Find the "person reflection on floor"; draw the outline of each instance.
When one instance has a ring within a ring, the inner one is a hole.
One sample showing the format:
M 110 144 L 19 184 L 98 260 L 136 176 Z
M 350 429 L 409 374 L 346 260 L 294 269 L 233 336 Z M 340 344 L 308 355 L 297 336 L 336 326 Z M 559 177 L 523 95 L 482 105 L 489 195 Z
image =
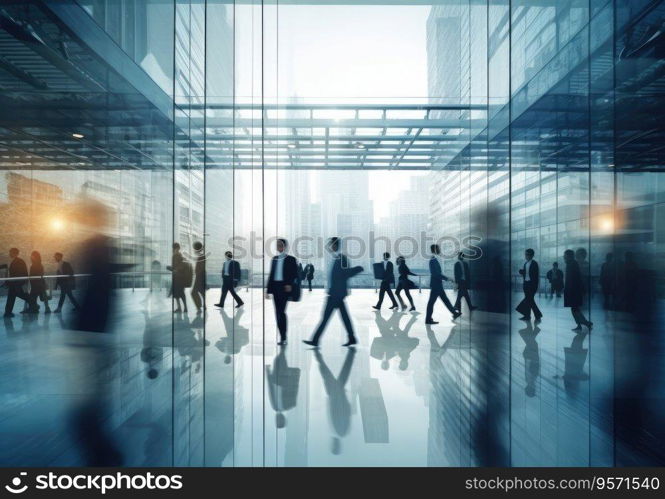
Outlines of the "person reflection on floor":
M 525 347 L 523 351 L 525 374 L 525 394 L 529 397 L 534 397 L 536 394 L 536 384 L 537 380 L 540 375 L 540 365 L 539 347 L 536 338 L 540 331 L 539 326 L 533 327 L 531 321 L 528 321 L 525 328 L 518 331 L 521 337 L 525 343 Z
M 171 344 L 170 332 L 170 328 L 164 326 L 168 324 L 160 324 L 159 316 L 151 316 L 147 311 L 143 311 L 145 321 L 145 325 L 143 337 L 143 348 L 140 355 L 141 359 L 146 365 L 146 376 L 150 379 L 154 379 L 158 377 L 159 373 L 159 368 L 164 357 L 163 348 Z
M 222 352 L 227 354 L 224 360 L 225 365 L 231 363 L 232 355 L 238 354 L 244 346 L 249 344 L 249 329 L 240 325 L 240 321 L 245 309 L 240 308 L 236 308 L 235 316 L 230 317 L 224 309 L 220 309 L 220 313 L 224 324 L 224 328 L 227 336 L 221 338 L 217 341 L 215 346 Z
M 266 364 L 266 378 L 268 382 L 268 392 L 271 405 L 276 414 L 276 428 L 280 429 L 285 427 L 287 423 L 285 413 L 296 406 L 299 387 L 300 373 L 300 369 L 295 367 L 289 367 L 285 355 L 286 347 L 281 347 L 279 352 L 273 362 L 272 368 Z
M 173 322 L 174 334 L 174 345 L 177 349 L 183 362 L 181 366 L 183 370 L 193 368 L 193 372 L 197 374 L 201 371 L 204 348 L 209 345 L 209 341 L 205 339 L 203 333 L 204 325 L 203 318 L 198 315 L 191 322 L 186 314 L 175 314 Z
M 583 343 L 588 333 L 577 333 L 572 341 L 570 347 L 564 347 L 564 373 L 561 377 L 564 382 L 564 387 L 567 394 L 573 397 L 577 395 L 579 388 L 579 382 L 589 380 L 589 375 L 583 370 L 585 365 L 588 353 L 588 349 L 584 348 Z
M 319 365 L 319 369 L 323 379 L 326 392 L 328 399 L 328 405 L 330 420 L 335 433 L 332 439 L 331 450 L 332 454 L 337 455 L 341 454 L 341 439 L 348 434 L 350 428 L 351 418 L 351 405 L 347 396 L 345 386 L 348 381 L 351 371 L 356 353 L 355 348 L 350 348 L 347 352 L 344 363 L 337 377 L 334 376 L 325 362 L 319 350 L 314 350 L 315 357 Z
M 383 370 L 388 370 L 390 364 L 390 360 L 397 355 L 400 359 L 399 370 L 407 370 L 409 359 L 411 352 L 419 345 L 419 340 L 408 336 L 411 328 L 417 320 L 417 315 L 411 315 L 409 320 L 404 329 L 400 328 L 399 323 L 403 315 L 401 314 L 391 314 L 390 318 L 386 321 L 378 311 L 375 314 L 375 320 L 381 336 L 374 338 L 370 350 L 370 355 L 374 358 L 381 361 L 381 366 Z

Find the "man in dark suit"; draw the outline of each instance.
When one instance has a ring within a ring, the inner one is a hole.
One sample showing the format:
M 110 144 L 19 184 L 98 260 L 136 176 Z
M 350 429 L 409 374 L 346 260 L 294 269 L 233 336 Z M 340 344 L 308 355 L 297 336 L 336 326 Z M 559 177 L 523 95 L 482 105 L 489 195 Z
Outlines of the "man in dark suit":
M 470 296 L 468 291 L 470 286 L 470 271 L 469 264 L 464 259 L 464 255 L 461 251 L 458 255 L 458 260 L 454 266 L 454 278 L 458 288 L 458 292 L 455 304 L 455 309 L 461 312 L 461 304 L 462 298 L 466 299 L 469 310 L 470 311 L 477 309 L 472 305 Z
M 287 320 L 286 309 L 289 298 L 292 292 L 294 283 L 299 277 L 299 271 L 297 262 L 295 257 L 287 254 L 287 248 L 288 244 L 286 239 L 277 239 L 277 247 L 278 255 L 274 256 L 271 263 L 271 267 L 267 285 L 266 298 L 272 295 L 274 301 L 276 320 L 280 336 L 280 340 L 277 345 L 284 346 L 287 341 Z
M 536 322 L 540 322 L 542 318 L 542 314 L 535 302 L 535 296 L 538 290 L 540 276 L 538 263 L 533 258 L 535 254 L 534 250 L 530 248 L 525 251 L 525 261 L 522 269 L 518 270 L 523 279 L 523 289 L 525 297 L 515 309 L 522 314 L 521 320 L 530 320 L 532 310 L 534 315 Z
M 60 313 L 66 297 L 68 296 L 76 311 L 79 309 L 79 305 L 72 292 L 75 287 L 74 271 L 72 265 L 68 262 L 63 260 L 63 254 L 59 252 L 54 254 L 54 259 L 57 264 L 56 274 L 63 277 L 57 277 L 55 287 L 60 288 L 61 292 L 57 308 L 54 311 L 54 313 Z
M 390 260 L 390 253 L 387 252 L 383 254 L 383 275 L 381 281 L 378 303 L 372 307 L 377 310 L 380 310 L 385 294 L 387 293 L 392 302 L 390 309 L 397 309 L 398 305 L 392 292 L 391 288 L 395 281 L 393 264 Z
M 312 291 L 312 281 L 314 277 L 314 273 L 315 269 L 313 265 L 314 264 L 308 263 L 304 268 L 305 279 L 306 279 L 308 283 L 308 287 L 309 291 Z
M 14 317 L 13 308 L 17 296 L 27 303 L 30 303 L 30 295 L 22 288 L 28 281 L 28 279 L 17 280 L 7 281 L 6 285 L 8 289 L 8 294 L 5 309 L 4 317 Z M 9 253 L 10 261 L 9 265 L 2 266 L 8 269 L 8 277 L 13 278 L 28 277 L 28 270 L 25 261 L 19 257 L 19 250 L 16 248 L 10 248 Z
M 441 299 L 452 315 L 453 320 L 457 319 L 462 314 L 454 309 L 447 296 L 443 287 L 443 281 L 447 281 L 450 279 L 442 274 L 441 264 L 438 259 L 440 253 L 440 249 L 439 245 L 433 244 L 430 248 L 432 256 L 429 262 L 429 268 L 431 276 L 430 283 L 430 294 L 426 311 L 426 324 L 438 324 L 432 317 L 434 305 L 437 299 Z
M 240 279 L 240 266 L 238 262 L 233 259 L 233 255 L 229 250 L 225 254 L 226 260 L 224 263 L 222 270 L 222 284 L 220 302 L 214 305 L 218 307 L 223 308 L 227 293 L 230 293 L 236 302 L 236 308 L 242 307 L 245 304 L 235 291 L 235 289 Z
M 331 316 L 335 309 L 339 309 L 348 337 L 348 341 L 342 346 L 351 346 L 357 343 L 350 318 L 347 311 L 344 300 L 348 294 L 348 280 L 363 271 L 363 267 L 357 266 L 349 269 L 347 257 L 341 253 L 340 249 L 341 242 L 338 237 L 332 237 L 328 243 L 328 247 L 333 257 L 328 280 L 328 295 L 322 319 L 311 340 L 304 340 L 304 343 L 317 348 L 320 338 Z

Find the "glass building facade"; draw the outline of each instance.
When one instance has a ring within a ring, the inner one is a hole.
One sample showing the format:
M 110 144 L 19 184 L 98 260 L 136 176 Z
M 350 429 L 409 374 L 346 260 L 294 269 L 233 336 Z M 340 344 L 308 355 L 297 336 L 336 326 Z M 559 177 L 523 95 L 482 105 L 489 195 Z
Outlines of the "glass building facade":
M 56 251 L 73 264 L 80 294 L 89 286 L 84 254 L 89 234 L 102 233 L 110 243 L 112 309 L 103 336 L 78 330 L 68 301 L 61 314 L 45 315 L 43 296 L 38 314 L 23 313 L 20 298 L 0 327 L 2 369 L 0 423 L 1 463 L 6 466 L 121 464 L 132 466 L 303 466 L 350 465 L 509 466 L 602 466 L 663 465 L 665 376 L 664 275 L 663 85 L 665 74 L 665 2 L 650 0 L 406 0 L 237 2 L 226 0 L 4 0 L 0 8 L 0 263 L 10 264 L 8 251 L 17 247 L 29 268 L 31 251 L 41 252 L 50 307 L 58 302 Z M 376 293 L 371 267 L 385 249 L 406 256 L 423 292 L 413 292 L 419 310 L 426 308 L 429 243 L 441 243 L 445 274 L 453 276 L 457 253 L 469 254 L 475 310 L 456 322 L 426 328 L 423 315 L 367 313 Z M 346 238 L 345 252 L 366 270 L 353 281 L 349 304 L 361 344 L 352 354 L 332 347 L 315 354 L 297 345 L 316 328 L 328 278 L 323 241 L 332 235 Z M 277 350 L 273 304 L 263 298 L 275 238 L 286 237 L 301 262 L 315 265 L 314 291 L 289 307 L 290 346 Z M 207 311 L 196 315 L 188 289 L 189 314 L 172 313 L 172 243 L 179 242 L 185 260 L 206 262 Z M 595 326 L 579 332 L 563 297 L 551 292 L 546 274 L 569 248 L 577 253 L 584 298 L 580 310 Z M 537 300 L 544 314 L 542 324 L 519 321 L 524 250 L 532 247 L 542 275 Z M 242 309 L 215 310 L 227 250 L 239 261 Z M 91 200 L 105 207 L 105 224 L 86 222 Z M 13 281 L 8 268 L 0 295 L 2 305 Z M 89 442 L 110 441 L 103 452 Z

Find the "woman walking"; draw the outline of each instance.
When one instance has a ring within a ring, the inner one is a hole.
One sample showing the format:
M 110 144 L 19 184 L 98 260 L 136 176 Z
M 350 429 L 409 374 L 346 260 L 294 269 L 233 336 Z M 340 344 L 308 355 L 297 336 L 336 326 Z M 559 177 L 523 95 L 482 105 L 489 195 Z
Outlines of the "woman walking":
M 403 256 L 399 256 L 396 260 L 399 276 L 398 281 L 398 285 L 396 289 L 396 295 L 402 307 L 402 311 L 406 310 L 406 306 L 400 294 L 403 289 L 411 306 L 410 311 L 416 311 L 412 297 L 409 290 L 417 287 L 408 277 L 411 276 L 415 276 L 418 274 L 412 273 L 406 264 Z

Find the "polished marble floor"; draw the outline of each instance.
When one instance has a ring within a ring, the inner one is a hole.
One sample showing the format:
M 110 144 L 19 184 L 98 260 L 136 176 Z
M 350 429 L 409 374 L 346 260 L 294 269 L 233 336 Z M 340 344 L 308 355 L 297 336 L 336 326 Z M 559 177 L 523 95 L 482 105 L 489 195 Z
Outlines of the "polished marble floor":
M 302 302 L 289 304 L 289 345 L 277 348 L 272 302 L 265 302 L 260 289 L 240 292 L 247 305 L 235 311 L 229 302 L 223 311 L 210 306 L 205 314 L 172 314 L 165 293 L 119 290 L 110 335 L 79 332 L 68 329 L 69 309 L 62 315 L 20 315 L 0 322 L 0 465 L 66 466 L 96 463 L 95 455 L 107 453 L 126 466 L 599 466 L 665 463 L 663 424 L 663 332 L 658 328 L 645 333 L 620 313 L 592 309 L 593 333 L 573 333 L 570 312 L 556 299 L 539 298 L 545 317 L 541 324 L 524 323 L 511 316 L 476 311 L 452 322 L 439 303 L 434 314 L 441 324 L 425 327 L 423 314 L 428 291 L 414 295 L 419 313 L 371 310 L 377 296 L 373 290 L 354 290 L 348 301 L 359 342 L 357 349 L 342 348 L 344 337 L 340 316 L 333 316 L 318 351 L 309 349 L 300 342 L 310 335 L 320 317 L 324 297 L 322 289 L 304 294 Z M 219 291 L 210 290 L 207 303 L 216 303 Z

